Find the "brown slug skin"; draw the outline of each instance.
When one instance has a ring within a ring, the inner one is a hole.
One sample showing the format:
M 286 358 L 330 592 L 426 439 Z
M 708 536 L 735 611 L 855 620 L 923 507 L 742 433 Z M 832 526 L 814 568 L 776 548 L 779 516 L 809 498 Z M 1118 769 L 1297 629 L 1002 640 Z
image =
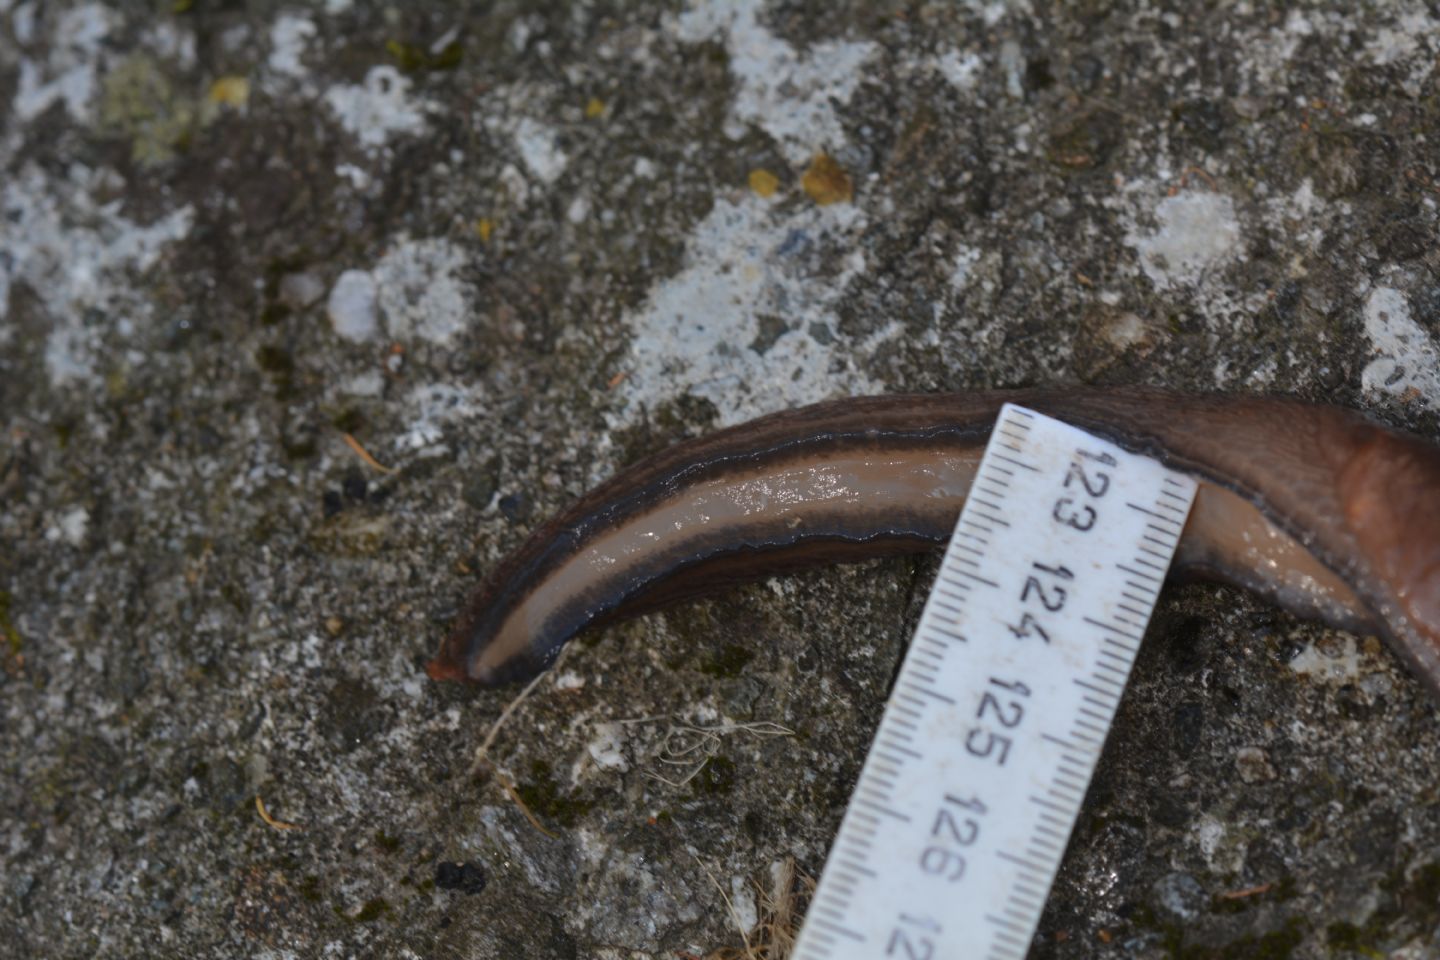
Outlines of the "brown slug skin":
M 1241 585 L 1295 613 L 1350 630 L 1379 632 L 1440 693 L 1440 447 L 1343 410 L 1272 397 L 1183 395 L 1149 388 L 1067 389 L 851 398 L 783 412 L 675 445 L 622 471 L 538 529 L 485 579 L 427 670 L 432 678 L 490 685 L 527 678 L 550 664 L 568 639 L 589 626 L 633 616 L 674 601 L 801 567 L 934 549 L 949 538 L 1000 405 L 1013 401 L 1095 433 L 1195 476 L 1201 484 L 1171 572 Z

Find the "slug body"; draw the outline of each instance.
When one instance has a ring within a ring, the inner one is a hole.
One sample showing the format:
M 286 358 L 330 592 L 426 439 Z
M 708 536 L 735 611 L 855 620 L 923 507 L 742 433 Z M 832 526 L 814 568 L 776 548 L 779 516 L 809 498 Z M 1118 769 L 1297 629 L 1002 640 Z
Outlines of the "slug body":
M 525 679 L 548 666 L 568 639 L 589 626 L 632 616 L 681 599 L 801 567 L 934 549 L 950 537 L 999 409 L 1006 401 L 1023 404 L 1192 474 L 1201 484 L 1171 572 L 1244 586 L 1298 615 L 1355 631 L 1378 632 L 1440 694 L 1440 448 L 1351 412 L 1272 397 L 1188 396 L 1147 388 L 1075 389 L 849 398 L 776 414 L 676 445 L 626 469 L 538 529 L 481 584 L 428 670 L 432 678 L 490 684 Z

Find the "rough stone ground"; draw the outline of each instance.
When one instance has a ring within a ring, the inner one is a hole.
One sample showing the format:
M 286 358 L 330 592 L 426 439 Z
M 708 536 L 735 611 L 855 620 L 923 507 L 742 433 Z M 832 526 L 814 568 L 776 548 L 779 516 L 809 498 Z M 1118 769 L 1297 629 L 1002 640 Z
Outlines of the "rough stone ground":
M 1264 3 L 814 2 L 363 4 L 145 0 L 117 5 L 0 0 L 0 884 L 0 951 L 17 957 L 676 957 L 739 944 L 774 865 L 788 857 L 817 874 L 936 562 L 932 558 L 827 570 L 734 592 L 587 637 L 514 718 L 491 752 L 551 837 L 532 826 L 494 778 L 467 778 L 469 754 L 512 694 L 434 686 L 420 670 L 471 584 L 539 520 L 621 465 L 670 440 L 796 403 L 855 392 L 1140 381 L 1193 390 L 1285 391 L 1355 407 L 1433 437 L 1440 431 L 1440 285 L 1437 231 L 1440 19 L 1424 3 L 1311 3 L 1286 14 Z M 1166 591 L 1036 942 L 1035 958 L 1428 957 L 1440 952 L 1440 739 L 1432 700 L 1377 642 L 1304 625 L 1231 590 L 1196 585 Z M 719 734 L 702 772 L 672 763 L 681 726 L 779 724 Z M 347 433 L 393 472 L 373 470 L 343 440 Z

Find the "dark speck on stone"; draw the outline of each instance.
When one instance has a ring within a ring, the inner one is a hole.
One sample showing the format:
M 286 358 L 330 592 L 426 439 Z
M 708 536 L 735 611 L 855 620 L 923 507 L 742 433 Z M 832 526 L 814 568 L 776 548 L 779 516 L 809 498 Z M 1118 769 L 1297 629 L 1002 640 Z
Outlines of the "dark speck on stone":
M 469 862 L 441 862 L 436 866 L 435 883 L 439 889 L 456 891 L 469 895 L 480 894 L 488 884 L 488 877 L 479 865 Z
M 364 501 L 367 491 L 367 482 L 358 470 L 349 470 L 342 481 L 342 489 L 346 498 L 357 501 Z
M 801 253 L 810 246 L 810 240 L 808 236 L 803 230 L 796 229 L 790 231 L 774 252 L 776 257 L 791 257 Z
M 514 521 L 522 521 L 529 515 L 530 509 L 528 499 L 523 493 L 518 492 L 504 495 L 500 498 L 497 505 L 501 513 L 506 519 Z
M 322 503 L 325 517 L 329 518 L 339 513 L 343 508 L 343 502 L 341 494 L 337 491 L 333 490 L 326 490 L 322 497 Z
M 782 318 L 772 315 L 763 315 L 757 321 L 758 330 L 756 335 L 749 346 L 756 354 L 764 355 L 789 328 L 787 324 Z

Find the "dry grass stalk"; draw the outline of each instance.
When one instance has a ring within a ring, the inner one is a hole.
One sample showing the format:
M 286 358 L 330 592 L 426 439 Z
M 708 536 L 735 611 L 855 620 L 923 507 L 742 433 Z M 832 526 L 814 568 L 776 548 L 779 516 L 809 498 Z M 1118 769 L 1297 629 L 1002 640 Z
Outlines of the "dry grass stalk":
M 788 960 L 793 951 L 803 918 L 803 912 L 815 890 L 816 880 L 798 870 L 793 857 L 786 857 L 773 872 L 771 886 L 768 891 L 756 883 L 761 917 L 752 930 L 742 934 L 743 946 L 720 948 L 706 955 L 705 960 Z M 730 907 L 732 918 L 736 915 L 728 897 L 722 896 Z

